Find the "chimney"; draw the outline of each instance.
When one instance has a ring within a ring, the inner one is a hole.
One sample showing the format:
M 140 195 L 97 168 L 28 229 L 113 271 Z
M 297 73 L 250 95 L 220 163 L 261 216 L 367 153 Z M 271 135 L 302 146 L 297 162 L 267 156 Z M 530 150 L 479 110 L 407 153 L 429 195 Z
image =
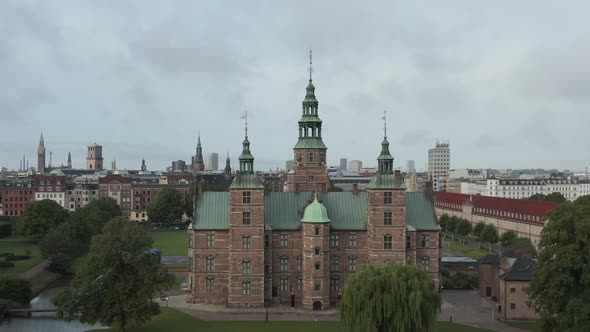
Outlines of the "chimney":
M 354 195 L 358 194 L 358 185 L 359 184 L 355 183 L 354 182 L 352 190 L 353 194 L 356 194 Z
M 399 169 L 394 171 L 394 182 L 395 186 L 401 186 L 401 171 Z

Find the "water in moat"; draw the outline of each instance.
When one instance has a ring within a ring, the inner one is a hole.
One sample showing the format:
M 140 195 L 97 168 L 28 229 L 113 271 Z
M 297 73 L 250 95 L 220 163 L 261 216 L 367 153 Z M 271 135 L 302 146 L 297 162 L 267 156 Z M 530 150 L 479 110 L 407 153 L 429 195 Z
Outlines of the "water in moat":
M 18 317 L 6 319 L 0 323 L 0 331 L 5 332 L 82 332 L 91 329 L 99 329 L 103 327 L 96 325 L 83 324 L 78 321 L 67 322 L 58 317 L 56 313 L 33 313 L 31 318 L 22 318 Z M 56 308 L 50 300 L 59 292 L 61 288 L 52 288 L 44 291 L 31 301 L 31 308 L 38 309 L 45 309 Z

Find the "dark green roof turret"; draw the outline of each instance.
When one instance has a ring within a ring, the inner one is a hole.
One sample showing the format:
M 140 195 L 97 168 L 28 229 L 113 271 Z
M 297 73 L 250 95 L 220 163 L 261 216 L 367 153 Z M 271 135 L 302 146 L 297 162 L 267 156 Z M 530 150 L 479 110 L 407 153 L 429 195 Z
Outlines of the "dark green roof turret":
M 317 191 L 314 195 L 314 201 L 308 205 L 305 209 L 303 217 L 301 221 L 303 222 L 316 223 L 326 223 L 330 222 L 326 208 L 323 204 L 318 201 L 317 196 Z

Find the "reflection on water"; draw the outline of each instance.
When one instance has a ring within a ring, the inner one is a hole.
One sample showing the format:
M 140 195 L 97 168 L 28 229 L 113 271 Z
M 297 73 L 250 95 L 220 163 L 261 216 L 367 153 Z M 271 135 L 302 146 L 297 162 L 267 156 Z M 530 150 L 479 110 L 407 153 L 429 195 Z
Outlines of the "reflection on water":
M 30 318 L 9 318 L 0 323 L 0 331 L 5 332 L 82 332 L 91 329 L 98 329 L 102 326 L 96 325 L 83 324 L 78 321 L 67 322 L 57 317 L 56 313 L 36 313 Z M 60 288 L 52 288 L 46 290 L 31 301 L 31 307 L 35 309 L 47 309 L 56 307 L 51 303 L 51 299 L 60 291 Z

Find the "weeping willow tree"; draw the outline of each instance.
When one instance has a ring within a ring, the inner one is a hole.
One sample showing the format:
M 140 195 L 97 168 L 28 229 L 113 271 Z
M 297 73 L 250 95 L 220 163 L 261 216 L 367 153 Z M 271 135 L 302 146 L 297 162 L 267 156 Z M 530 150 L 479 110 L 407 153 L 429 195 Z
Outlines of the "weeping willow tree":
M 398 265 L 391 263 L 386 263 L 382 268 L 368 265 L 350 277 L 346 283 L 342 301 L 339 306 L 343 324 L 347 331 L 362 332 L 435 331 L 438 311 L 440 304 L 440 298 L 432 280 L 425 273 L 412 264 L 404 265 Z

